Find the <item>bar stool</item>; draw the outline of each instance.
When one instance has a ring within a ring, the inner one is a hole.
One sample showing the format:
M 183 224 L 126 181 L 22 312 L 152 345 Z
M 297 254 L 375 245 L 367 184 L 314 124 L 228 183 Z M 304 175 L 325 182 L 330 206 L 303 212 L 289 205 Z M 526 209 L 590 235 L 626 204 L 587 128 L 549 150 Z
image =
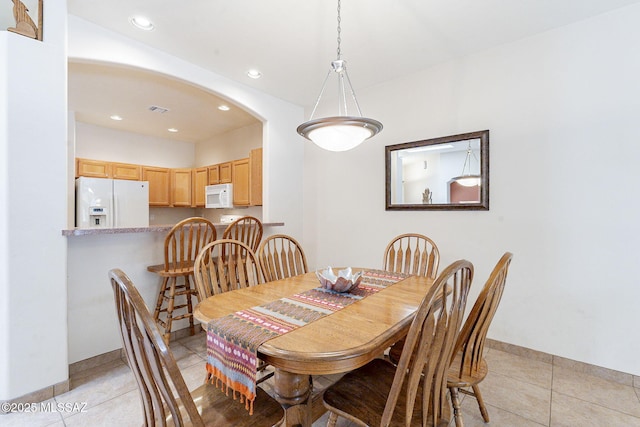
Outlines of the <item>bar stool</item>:
M 173 321 L 188 318 L 191 336 L 195 333 L 193 317 L 192 295 L 198 297 L 193 281 L 194 263 L 196 257 L 203 247 L 216 239 L 216 229 L 210 221 L 200 217 L 191 217 L 180 222 L 171 229 L 165 238 L 164 245 L 164 264 L 149 266 L 147 270 L 159 275 L 161 279 L 160 288 L 154 313 L 154 319 L 158 325 L 164 328 L 164 341 L 169 344 L 172 325 Z M 183 295 L 186 301 L 177 305 L 175 299 Z M 176 315 L 174 311 L 186 309 L 183 313 Z M 178 278 L 183 278 L 180 284 Z M 165 314 L 164 319 L 159 315 Z
M 223 239 L 231 239 L 240 241 L 249 246 L 254 253 L 257 253 L 263 233 L 263 226 L 261 221 L 254 217 L 250 216 L 245 216 L 237 219 L 229 224 L 223 232 Z

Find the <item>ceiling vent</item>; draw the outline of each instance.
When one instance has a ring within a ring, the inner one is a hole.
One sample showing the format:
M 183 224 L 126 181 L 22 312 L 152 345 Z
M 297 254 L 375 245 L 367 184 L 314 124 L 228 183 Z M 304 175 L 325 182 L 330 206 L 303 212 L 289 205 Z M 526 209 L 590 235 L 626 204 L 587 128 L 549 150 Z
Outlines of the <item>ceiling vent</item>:
M 158 106 L 153 105 L 148 108 L 149 112 L 150 111 L 163 114 L 169 111 L 169 109 Z

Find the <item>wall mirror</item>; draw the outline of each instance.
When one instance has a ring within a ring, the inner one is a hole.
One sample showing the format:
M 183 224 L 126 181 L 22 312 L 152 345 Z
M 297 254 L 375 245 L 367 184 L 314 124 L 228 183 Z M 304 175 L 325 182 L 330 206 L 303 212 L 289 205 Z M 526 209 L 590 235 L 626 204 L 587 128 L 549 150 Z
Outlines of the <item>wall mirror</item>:
M 385 146 L 386 198 L 386 210 L 489 210 L 489 130 L 480 131 L 431 139 Z

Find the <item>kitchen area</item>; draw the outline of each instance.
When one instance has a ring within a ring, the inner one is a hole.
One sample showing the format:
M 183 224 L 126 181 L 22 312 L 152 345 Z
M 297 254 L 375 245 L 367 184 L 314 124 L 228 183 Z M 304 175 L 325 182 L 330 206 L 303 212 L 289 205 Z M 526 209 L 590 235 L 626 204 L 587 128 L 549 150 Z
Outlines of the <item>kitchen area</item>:
M 69 366 L 81 369 L 119 356 L 121 344 L 117 328 L 112 292 L 105 273 L 116 266 L 127 272 L 140 291 L 148 306 L 153 307 L 158 291 L 158 277 L 147 270 L 147 266 L 163 263 L 164 238 L 173 225 L 187 217 L 202 216 L 214 222 L 219 237 L 229 222 L 241 216 L 250 215 L 263 221 L 265 235 L 275 234 L 274 227 L 283 227 L 282 218 L 266 219 L 263 213 L 263 169 L 263 123 L 244 111 L 234 111 L 235 117 L 226 124 L 234 128 L 217 127 L 207 136 L 183 136 L 187 141 L 175 136 L 176 132 L 165 134 L 117 126 L 132 115 L 138 121 L 162 121 L 163 128 L 174 110 L 159 113 L 151 108 L 138 118 L 136 111 L 124 112 L 122 121 L 102 122 L 87 112 L 101 109 L 87 106 L 86 98 L 100 99 L 105 90 L 131 92 L 131 86 L 147 86 L 143 92 L 165 93 L 167 87 L 179 91 L 189 91 L 179 84 L 145 73 L 70 63 L 69 94 L 69 114 L 69 142 L 74 154 L 74 203 L 70 208 L 69 227 L 61 233 L 68 239 L 68 328 Z M 103 73 L 112 73 L 106 81 L 121 86 L 117 89 L 105 84 Z M 186 319 L 175 323 L 173 330 L 179 330 L 188 324 Z M 218 104 L 222 101 L 208 94 L 209 102 Z M 160 101 L 172 106 L 175 102 L 168 98 Z M 191 112 L 198 107 L 190 105 L 187 110 Z M 227 102 L 232 110 L 241 109 Z M 124 103 L 139 103 L 133 99 Z M 123 105 L 122 99 L 114 105 Z

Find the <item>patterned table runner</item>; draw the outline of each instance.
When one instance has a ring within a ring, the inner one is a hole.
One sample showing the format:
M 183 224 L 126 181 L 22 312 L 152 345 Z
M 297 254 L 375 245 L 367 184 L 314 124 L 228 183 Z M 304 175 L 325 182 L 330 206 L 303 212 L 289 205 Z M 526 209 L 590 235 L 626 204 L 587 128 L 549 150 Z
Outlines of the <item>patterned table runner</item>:
M 340 293 L 319 287 L 265 304 L 242 310 L 221 318 L 210 321 L 207 328 L 207 369 L 210 381 L 227 393 L 231 390 L 235 399 L 239 395 L 249 412 L 253 414 L 253 403 L 256 393 L 257 362 L 258 364 L 257 349 L 261 344 L 277 336 L 282 335 L 341 309 L 410 276 L 410 275 L 379 270 L 365 270 L 359 287 L 349 293 Z

